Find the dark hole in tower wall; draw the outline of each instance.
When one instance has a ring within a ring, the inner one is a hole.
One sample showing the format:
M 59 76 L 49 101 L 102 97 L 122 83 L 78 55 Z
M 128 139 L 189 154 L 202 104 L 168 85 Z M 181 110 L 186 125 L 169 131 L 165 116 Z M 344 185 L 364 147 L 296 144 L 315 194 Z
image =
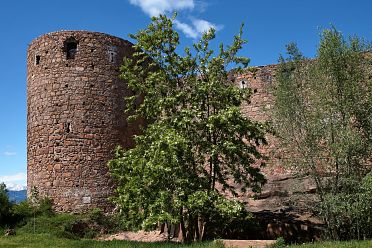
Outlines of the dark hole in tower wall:
M 40 64 L 41 56 L 40 55 L 36 55 L 35 58 L 35 64 L 38 65 Z
M 71 123 L 66 123 L 65 125 L 65 129 L 66 133 L 70 133 L 72 130 Z
M 78 50 L 78 42 L 75 38 L 71 37 L 67 39 L 66 40 L 64 43 L 64 49 L 66 53 L 66 59 L 74 59 L 76 54 Z

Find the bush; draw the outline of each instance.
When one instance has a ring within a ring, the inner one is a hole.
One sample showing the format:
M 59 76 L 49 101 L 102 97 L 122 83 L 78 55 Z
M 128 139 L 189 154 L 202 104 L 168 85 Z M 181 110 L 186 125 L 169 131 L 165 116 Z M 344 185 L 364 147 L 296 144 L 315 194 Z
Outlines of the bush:
M 12 207 L 12 219 L 15 226 L 22 226 L 26 224 L 27 220 L 27 219 L 31 218 L 34 214 L 34 209 L 27 201 L 23 201 L 18 204 L 14 204 Z
M 1 183 L 0 186 L 0 227 L 3 227 L 7 225 L 11 224 L 11 209 L 13 204 L 9 201 L 9 199 L 7 195 L 6 185 L 3 183 Z
M 237 213 L 233 216 L 225 216 L 219 213 L 214 213 L 210 218 L 210 222 L 208 226 L 206 226 L 206 238 L 217 238 L 240 239 L 246 239 L 255 238 L 261 230 L 259 223 L 254 217 L 254 216 L 243 208 Z
M 354 239 L 367 239 L 372 237 L 372 171 L 364 177 L 361 183 L 355 182 L 353 187 L 354 189 L 346 193 L 342 192 L 337 194 L 329 194 L 325 195 L 324 200 L 320 205 L 320 214 L 325 220 L 327 224 L 327 237 L 331 239 L 345 240 Z
M 88 214 L 88 219 L 92 221 L 97 223 L 98 224 L 106 224 L 106 217 L 103 213 L 103 211 L 99 208 L 93 208 Z
M 46 197 L 40 200 L 36 209 L 36 214 L 38 215 L 53 216 L 55 213 L 53 209 L 53 202 L 50 198 Z
M 77 220 L 77 216 L 72 215 L 68 214 L 57 214 L 53 216 L 52 217 L 44 215 L 42 215 L 36 216 L 35 221 L 35 233 L 41 234 L 42 233 L 46 233 L 58 236 L 63 236 L 62 233 L 68 228 L 64 227 L 67 226 L 73 223 Z M 34 233 L 34 225 L 33 221 L 28 221 L 24 226 L 19 228 L 19 232 L 22 233 Z
M 37 214 L 35 220 L 35 233 L 41 234 L 44 233 L 50 234 L 62 238 L 74 239 L 87 238 L 93 238 L 100 234 L 107 233 L 110 231 L 116 231 L 120 226 L 117 221 L 119 220 L 113 216 L 105 215 L 101 209 L 94 209 L 88 213 L 79 215 L 67 214 L 58 214 L 51 212 L 49 207 L 50 201 L 45 200 L 45 204 L 40 204 L 41 208 L 36 210 Z M 34 233 L 34 224 L 29 217 L 27 224 L 20 228 L 19 231 L 25 233 Z
M 286 243 L 284 238 L 282 237 L 278 237 L 280 238 L 277 238 L 275 243 L 267 247 L 270 248 L 282 248 L 286 247 Z

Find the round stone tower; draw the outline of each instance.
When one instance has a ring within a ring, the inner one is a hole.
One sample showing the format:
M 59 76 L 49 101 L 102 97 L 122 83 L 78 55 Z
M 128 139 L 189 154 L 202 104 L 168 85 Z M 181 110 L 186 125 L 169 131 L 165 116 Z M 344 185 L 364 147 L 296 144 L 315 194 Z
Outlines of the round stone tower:
M 124 57 L 131 56 L 133 50 L 130 42 L 102 33 L 83 31 L 61 31 L 47 34 L 33 40 L 28 49 L 27 58 L 27 102 L 28 106 L 27 127 L 27 165 L 28 195 L 30 196 L 32 187 L 36 187 L 40 197 L 47 196 L 53 200 L 56 211 L 81 212 L 95 207 L 110 208 L 107 198 L 114 193 L 114 184 L 108 173 L 107 161 L 113 157 L 113 150 L 117 144 L 127 148 L 133 145 L 132 137 L 138 130 L 135 125 L 130 126 L 126 123 L 124 113 L 124 98 L 130 94 L 124 82 L 119 79 L 119 67 Z

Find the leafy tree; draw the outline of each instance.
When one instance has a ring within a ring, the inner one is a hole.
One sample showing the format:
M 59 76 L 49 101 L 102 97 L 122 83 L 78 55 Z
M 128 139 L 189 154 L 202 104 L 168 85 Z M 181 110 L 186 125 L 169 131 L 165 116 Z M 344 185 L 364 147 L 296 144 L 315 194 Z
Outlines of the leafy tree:
M 217 55 L 208 45 L 215 37 L 215 30 L 211 29 L 202 36 L 201 40 L 193 45 L 193 49 L 186 48 L 183 56 L 179 54 L 179 35 L 173 28 L 172 19 L 162 16 L 152 18 L 152 23 L 145 29 L 131 36 L 136 42 L 133 58 L 126 58 L 121 68 L 121 75 L 135 95 L 128 98 L 127 114 L 130 121 L 142 117 L 147 124 L 142 134 L 135 137 L 136 146 L 126 151 L 119 147 L 116 151 L 116 158 L 109 162 L 111 173 L 118 181 L 117 196 L 113 201 L 118 205 L 128 224 L 128 228 L 143 227 L 152 227 L 164 222 L 179 226 L 185 241 L 201 240 L 212 216 L 216 213 L 226 216 L 238 215 L 245 207 L 232 197 L 228 199 L 225 195 L 238 196 L 237 184 L 243 192 L 250 186 L 257 191 L 265 180 L 259 168 L 251 165 L 263 159 L 256 146 L 265 143 L 263 124 L 248 119 L 239 112 L 241 103 L 249 99 L 252 90 L 236 88 L 232 79 L 233 75 L 227 71 L 233 64 L 240 66 L 232 72 L 238 72 L 249 63 L 249 59 L 236 55 L 245 42 L 242 38 L 242 27 L 239 34 L 235 36 L 231 46 L 226 47 L 221 44 Z M 144 100 L 138 105 L 138 98 Z
M 0 227 L 5 225 L 9 224 L 9 223 L 11 216 L 11 212 L 12 204 L 9 200 L 7 193 L 6 186 L 4 183 L 1 183 L 0 186 Z
M 292 165 L 313 177 L 317 186 L 317 191 L 321 205 L 321 213 L 330 228 L 330 234 L 332 238 L 342 239 L 340 230 L 335 223 L 341 218 L 340 212 L 332 211 L 331 204 L 335 207 L 339 199 L 353 198 L 354 193 L 360 192 L 360 182 L 370 169 L 371 141 L 371 109 L 372 105 L 371 90 L 371 67 L 369 54 L 364 52 L 369 48 L 363 41 L 357 38 L 350 38 L 347 42 L 338 31 L 333 28 L 323 31 L 315 60 L 306 60 L 294 44 L 287 45 L 287 50 L 289 55 L 287 59 L 281 57 L 277 75 L 277 83 L 274 90 L 275 102 L 273 117 L 274 125 L 282 144 L 287 153 L 286 160 Z

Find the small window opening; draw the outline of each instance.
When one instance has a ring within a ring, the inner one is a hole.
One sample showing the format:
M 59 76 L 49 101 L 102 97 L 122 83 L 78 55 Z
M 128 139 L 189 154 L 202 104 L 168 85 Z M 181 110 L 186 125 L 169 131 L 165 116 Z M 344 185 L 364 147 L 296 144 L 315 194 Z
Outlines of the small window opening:
M 115 53 L 111 52 L 109 54 L 109 60 L 112 64 L 114 61 L 114 54 Z
M 241 87 L 241 89 L 245 89 L 246 87 L 246 82 L 245 81 L 241 81 L 240 89 Z
M 66 126 L 66 133 L 70 133 L 71 131 L 71 123 L 67 123 Z
M 256 89 L 254 89 L 253 92 L 256 93 L 259 91 Z
M 41 56 L 40 55 L 36 55 L 35 60 L 35 64 L 38 65 L 40 64 Z
M 118 47 L 113 46 L 109 46 L 108 49 L 108 58 L 110 63 L 114 63 L 116 62 L 117 48 Z
M 77 51 L 78 49 L 78 42 L 74 39 L 76 38 L 70 37 L 65 42 L 64 47 L 66 54 L 66 59 L 74 59 Z

